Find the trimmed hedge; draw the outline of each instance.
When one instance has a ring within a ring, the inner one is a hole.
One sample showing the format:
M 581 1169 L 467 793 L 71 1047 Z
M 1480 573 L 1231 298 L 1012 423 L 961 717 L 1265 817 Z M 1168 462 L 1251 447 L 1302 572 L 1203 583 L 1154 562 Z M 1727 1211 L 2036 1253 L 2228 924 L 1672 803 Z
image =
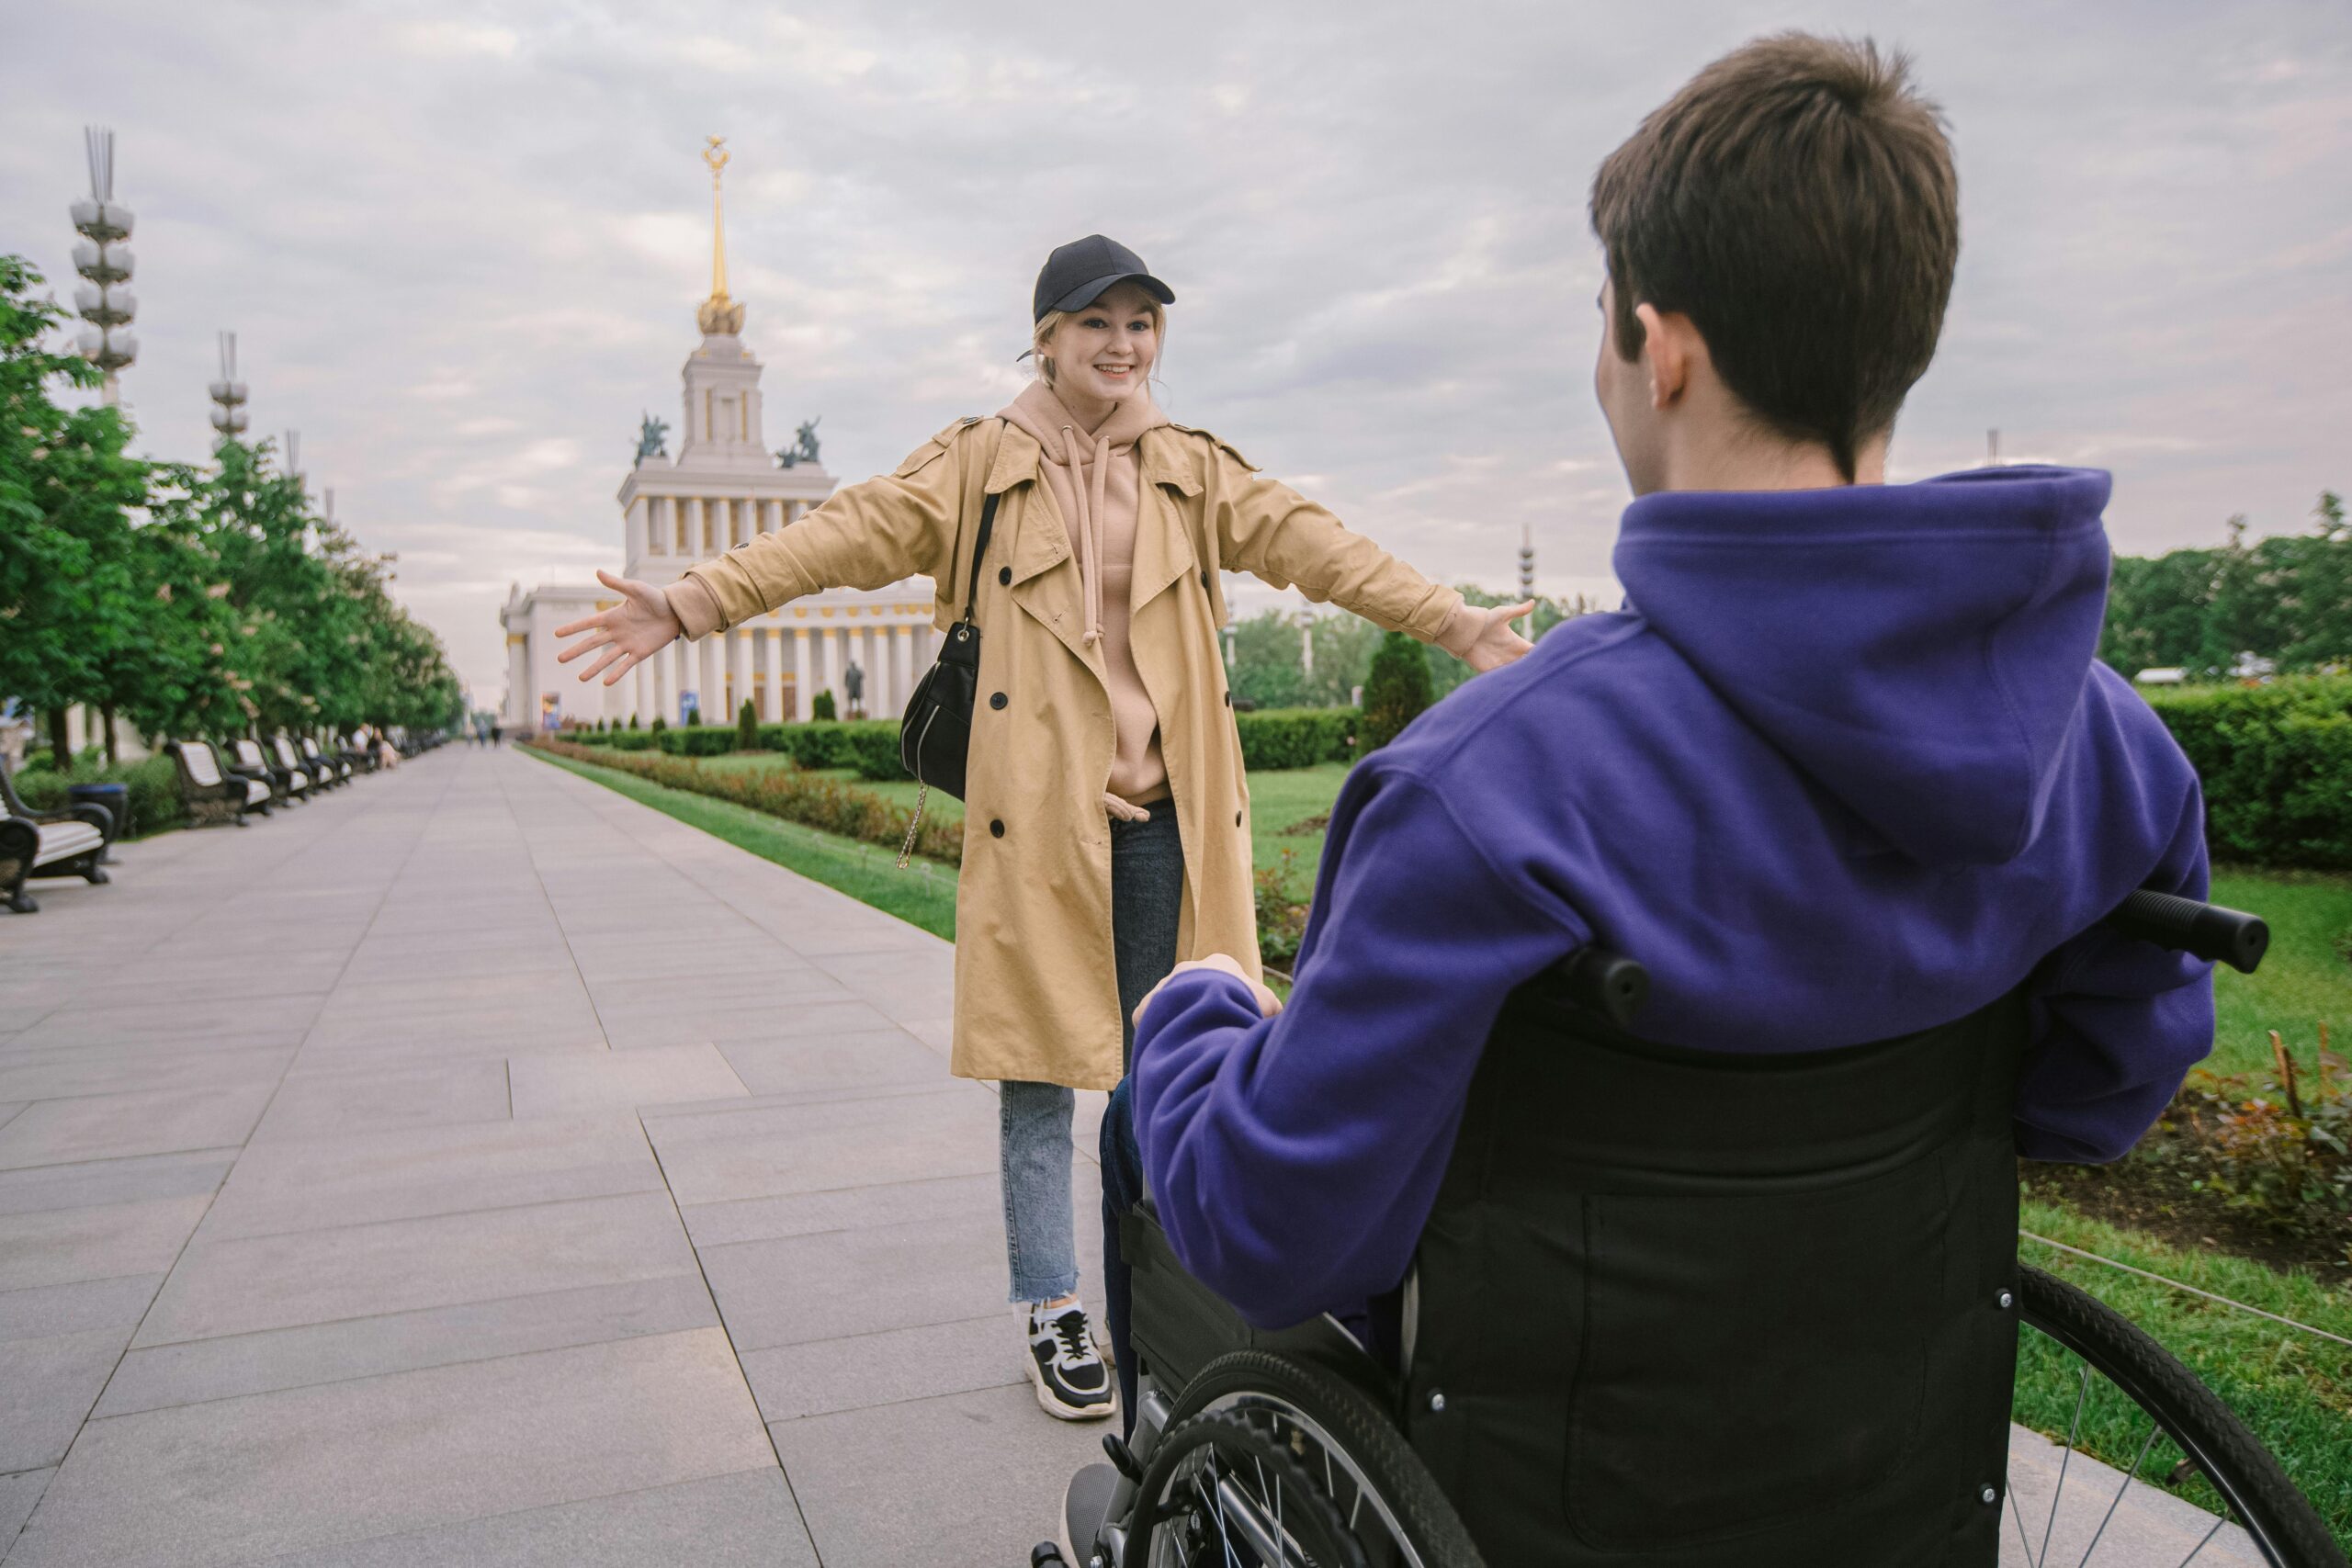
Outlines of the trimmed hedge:
M 61 809 L 69 803 L 68 787 L 78 784 L 119 783 L 128 784 L 134 836 L 142 836 L 185 826 L 187 818 L 178 785 L 175 765 L 168 756 L 162 755 L 114 767 L 81 767 L 65 775 L 47 767 L 30 768 L 14 777 L 17 792 L 33 809 L 42 811 Z
M 914 813 L 873 793 L 794 767 L 712 771 L 692 757 L 634 754 L 545 737 L 528 737 L 523 743 L 571 760 L 610 768 L 670 787 L 724 800 L 820 829 L 875 844 L 895 852 L 904 840 Z M 963 823 L 926 815 L 915 845 L 916 854 L 952 865 L 960 865 Z
M 2211 852 L 2217 860 L 2302 869 L 2352 869 L 2352 677 L 2286 677 L 2263 686 L 2191 686 L 2146 692 L 2149 702 L 2194 764 L 2203 783 Z
M 1352 708 L 1270 710 L 1235 715 L 1245 767 L 1255 772 L 1308 767 L 1328 761 L 1352 762 L 1360 713 Z

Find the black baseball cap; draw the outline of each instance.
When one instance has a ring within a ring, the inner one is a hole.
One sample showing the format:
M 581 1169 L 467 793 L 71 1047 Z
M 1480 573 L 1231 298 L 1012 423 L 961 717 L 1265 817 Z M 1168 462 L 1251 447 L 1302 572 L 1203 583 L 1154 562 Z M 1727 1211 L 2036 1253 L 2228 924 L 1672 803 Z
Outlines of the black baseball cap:
M 1033 321 L 1040 321 L 1051 310 L 1075 310 L 1096 300 L 1106 289 L 1122 281 L 1136 282 L 1163 305 L 1174 302 L 1175 295 L 1166 284 L 1151 275 L 1139 256 L 1129 249 L 1098 233 L 1055 248 L 1039 274 L 1035 287 Z

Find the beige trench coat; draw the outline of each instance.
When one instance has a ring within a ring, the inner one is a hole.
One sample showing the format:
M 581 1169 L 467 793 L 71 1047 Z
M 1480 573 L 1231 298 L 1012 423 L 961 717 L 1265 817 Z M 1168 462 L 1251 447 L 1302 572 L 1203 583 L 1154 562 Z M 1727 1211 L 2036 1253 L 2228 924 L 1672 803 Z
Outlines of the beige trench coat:
M 1108 1089 L 1122 1075 L 1122 1034 L 1112 929 L 1110 830 L 1102 795 L 1114 753 L 1112 714 L 1102 653 L 1085 644 L 1080 569 L 1031 436 L 997 418 L 947 427 L 886 476 L 842 489 L 800 521 L 689 570 L 718 604 L 718 626 L 687 626 L 698 637 L 831 586 L 874 590 L 919 573 L 935 582 L 935 624 L 944 633 L 960 615 L 983 494 L 1001 494 L 975 613 L 983 637 L 978 705 L 968 755 L 965 847 L 958 889 L 953 1073 Z M 1227 953 L 1259 973 L 1248 790 L 1217 635 L 1227 616 L 1218 571 L 1240 570 L 1432 642 L 1461 601 L 1453 590 L 1433 584 L 1205 433 L 1169 424 L 1143 434 L 1132 593 L 1131 649 L 1156 713 L 1185 858 L 1179 958 Z

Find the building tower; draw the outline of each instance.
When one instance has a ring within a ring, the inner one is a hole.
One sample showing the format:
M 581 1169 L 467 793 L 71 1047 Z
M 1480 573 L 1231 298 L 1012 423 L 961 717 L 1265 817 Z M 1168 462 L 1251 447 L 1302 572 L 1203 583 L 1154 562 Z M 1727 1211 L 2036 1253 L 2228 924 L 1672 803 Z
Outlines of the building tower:
M 505 723 L 531 728 L 595 721 L 682 724 L 689 712 L 713 726 L 730 723 L 747 701 L 763 722 L 788 722 L 810 718 L 818 693 L 831 693 L 836 712 L 847 713 L 846 671 L 859 668 L 869 711 L 888 713 L 902 705 L 935 650 L 937 608 L 930 581 L 918 578 L 874 590 L 828 589 L 692 643 L 674 642 L 612 686 L 578 684 L 574 670 L 558 667 L 552 628 L 617 603 L 609 591 L 592 583 L 514 585 L 501 615 L 508 659 Z M 694 310 L 700 336 L 681 367 L 683 421 L 673 456 L 669 424 L 645 416 L 633 438 L 633 460 L 619 486 L 623 576 L 662 588 L 695 567 L 764 534 L 787 529 L 831 493 L 836 482 L 819 458 L 815 419 L 801 425 L 794 446 L 775 454 L 764 447 L 761 363 L 742 337 L 747 308 L 729 293 L 724 231 L 723 172 L 730 160 L 722 138 L 713 136 L 701 155 L 712 179 L 713 244 L 709 294 Z
M 129 286 L 135 263 L 128 241 L 133 228 L 133 213 L 113 200 L 113 131 L 108 128 L 86 127 L 85 152 L 91 185 L 91 200 L 74 203 L 70 209 L 75 230 L 85 238 L 73 250 L 76 270 L 85 281 L 75 291 L 77 311 L 86 324 L 79 331 L 79 352 L 104 372 L 102 398 L 105 406 L 117 406 L 119 399 L 118 372 L 134 361 L 139 344 L 129 325 L 135 317 L 136 299 Z

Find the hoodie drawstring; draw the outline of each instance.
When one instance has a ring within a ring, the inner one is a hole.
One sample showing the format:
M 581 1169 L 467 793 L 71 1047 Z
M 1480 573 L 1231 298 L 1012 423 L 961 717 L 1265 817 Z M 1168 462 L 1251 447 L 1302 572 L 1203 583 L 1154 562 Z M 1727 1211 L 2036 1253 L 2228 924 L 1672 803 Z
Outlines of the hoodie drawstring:
M 1065 462 L 1073 470 L 1075 494 L 1081 515 L 1075 520 L 1087 626 L 1083 639 L 1089 647 L 1100 642 L 1102 636 L 1102 593 L 1100 559 L 1104 547 L 1102 532 L 1106 503 L 1107 475 L 1112 454 L 1105 443 L 1095 442 L 1069 423 L 1060 426 L 1064 440 Z

